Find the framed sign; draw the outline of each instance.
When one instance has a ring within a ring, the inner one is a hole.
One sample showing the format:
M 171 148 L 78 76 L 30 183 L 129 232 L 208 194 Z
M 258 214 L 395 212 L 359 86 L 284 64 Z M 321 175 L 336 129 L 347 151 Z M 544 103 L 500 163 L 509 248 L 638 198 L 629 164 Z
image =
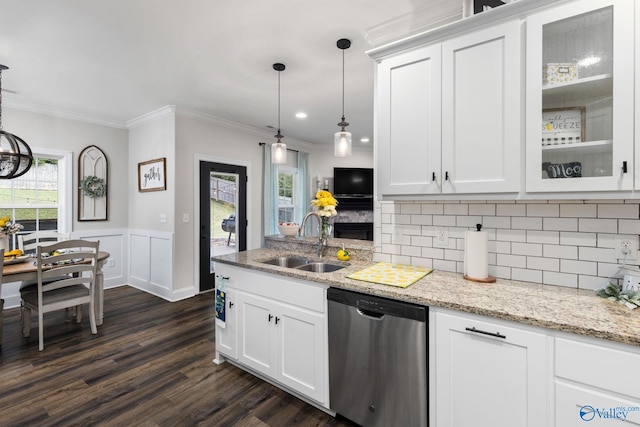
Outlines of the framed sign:
M 579 143 L 585 141 L 585 107 L 570 107 L 572 108 L 552 109 L 543 109 L 542 116 L 541 132 L 542 136 L 542 145 L 558 145 Z
M 166 158 L 160 158 L 158 159 L 151 160 L 144 162 L 138 163 L 138 188 L 139 192 L 160 191 L 166 190 Z

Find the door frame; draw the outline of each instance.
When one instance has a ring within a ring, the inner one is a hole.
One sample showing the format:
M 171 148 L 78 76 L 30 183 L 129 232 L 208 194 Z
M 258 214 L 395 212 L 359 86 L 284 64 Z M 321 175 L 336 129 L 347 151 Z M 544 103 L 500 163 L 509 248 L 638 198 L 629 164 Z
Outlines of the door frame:
M 248 161 L 195 153 L 194 155 L 193 172 L 193 185 L 194 191 L 193 200 L 193 243 L 194 265 L 194 286 L 195 294 L 200 293 L 200 267 L 199 263 L 200 239 L 200 162 L 220 163 L 245 167 L 247 172 L 246 200 L 247 218 L 246 235 L 247 249 L 251 248 L 252 237 L 254 226 L 256 222 L 251 216 L 253 212 L 251 179 L 252 175 L 252 163 Z M 258 219 L 257 223 L 258 227 L 260 222 Z

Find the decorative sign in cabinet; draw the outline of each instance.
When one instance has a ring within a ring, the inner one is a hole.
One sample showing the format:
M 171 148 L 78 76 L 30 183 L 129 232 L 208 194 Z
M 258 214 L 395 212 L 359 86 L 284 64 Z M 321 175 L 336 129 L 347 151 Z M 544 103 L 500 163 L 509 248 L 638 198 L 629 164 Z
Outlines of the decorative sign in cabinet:
M 595 0 L 568 3 L 527 17 L 527 42 L 526 47 L 527 81 L 526 90 L 527 116 L 526 137 L 527 171 L 526 190 L 530 192 L 633 190 L 633 107 L 634 64 L 629 35 L 634 33 L 633 20 L 633 1 Z

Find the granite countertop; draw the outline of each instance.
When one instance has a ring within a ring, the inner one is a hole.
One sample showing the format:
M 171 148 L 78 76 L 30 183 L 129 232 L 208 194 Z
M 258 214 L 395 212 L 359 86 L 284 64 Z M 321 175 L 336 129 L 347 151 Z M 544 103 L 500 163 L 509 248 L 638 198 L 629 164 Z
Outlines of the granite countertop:
M 321 283 L 330 286 L 430 306 L 442 307 L 567 332 L 633 345 L 640 346 L 640 309 L 631 310 L 618 303 L 598 297 L 593 291 L 498 279 L 496 283 L 477 283 L 466 280 L 459 274 L 435 270 L 407 288 L 403 288 L 360 281 L 344 277 L 374 264 L 367 255 L 357 256 L 367 250 L 366 246 L 352 251 L 353 255 L 346 268 L 331 273 L 316 273 L 265 264 L 261 261 L 278 256 L 297 254 L 315 260 L 315 254 L 295 252 L 284 247 L 266 248 L 214 257 L 213 260 L 246 268 Z M 341 263 L 333 255 L 324 257 L 323 261 L 331 263 Z

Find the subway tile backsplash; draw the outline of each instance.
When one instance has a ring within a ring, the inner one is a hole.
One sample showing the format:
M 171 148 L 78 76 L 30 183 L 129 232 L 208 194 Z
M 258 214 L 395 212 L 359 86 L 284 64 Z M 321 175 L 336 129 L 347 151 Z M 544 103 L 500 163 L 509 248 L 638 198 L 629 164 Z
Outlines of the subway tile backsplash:
M 632 236 L 637 242 L 640 234 L 640 200 L 611 200 L 551 201 L 450 201 L 378 202 L 374 213 L 376 252 L 373 260 L 424 266 L 463 274 L 464 232 L 480 223 L 489 236 L 489 274 L 499 278 L 594 290 L 605 285 L 607 279 L 616 273 L 623 260 L 616 257 L 615 237 L 619 235 Z M 448 236 L 443 244 L 436 237 L 443 232 Z M 628 265 L 638 265 L 638 261 L 633 260 Z

